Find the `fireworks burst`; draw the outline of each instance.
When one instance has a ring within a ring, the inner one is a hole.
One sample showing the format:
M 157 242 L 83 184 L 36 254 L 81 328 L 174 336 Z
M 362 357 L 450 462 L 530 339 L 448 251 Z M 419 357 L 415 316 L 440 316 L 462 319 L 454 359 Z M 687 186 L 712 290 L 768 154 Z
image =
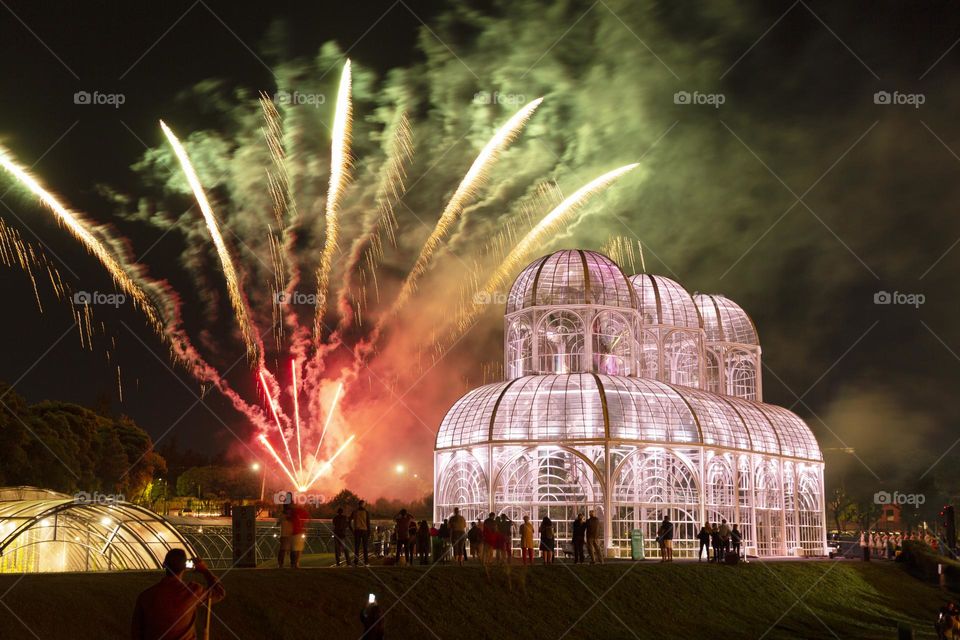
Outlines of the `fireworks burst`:
M 408 303 L 467 205 L 478 195 L 499 155 L 517 138 L 544 99 L 531 101 L 506 121 L 481 150 L 451 196 L 391 303 L 380 314 L 371 330 L 363 330 L 352 346 L 345 343 L 347 330 L 363 327 L 362 307 L 369 299 L 368 286 L 379 301 L 378 268 L 384 260 L 385 244 L 396 245 L 397 223 L 393 208 L 404 199 L 407 172 L 413 156 L 412 128 L 404 111 L 398 109 L 385 132 L 385 159 L 375 170 L 371 205 L 361 216 L 343 218 L 349 229 L 359 228 L 343 261 L 336 260 L 341 238 L 341 211 L 350 181 L 352 113 L 351 66 L 347 60 L 340 79 L 332 130 L 329 179 L 323 209 L 324 232 L 322 252 L 316 264 L 316 297 L 312 322 L 301 322 L 293 305 L 273 304 L 275 349 L 266 350 L 243 285 L 250 272 L 234 260 L 212 207 L 185 147 L 164 122 L 160 124 L 198 205 L 221 267 L 233 313 L 264 403 L 249 402 L 231 388 L 222 375 L 200 355 L 181 326 L 179 296 L 162 281 L 147 277 L 145 268 L 122 252 L 123 242 L 64 206 L 1 148 L 0 167 L 31 192 L 105 267 L 119 288 L 130 296 L 152 325 L 169 342 L 173 356 L 203 384 L 215 386 L 257 428 L 257 440 L 295 490 L 305 492 L 331 473 L 335 461 L 356 443 L 358 436 L 348 431 L 342 411 L 349 411 L 360 394 L 349 395 L 361 369 L 374 356 L 376 342 L 389 321 Z M 284 119 L 270 98 L 260 95 L 267 154 L 268 217 L 263 223 L 271 261 L 266 280 L 275 299 L 293 294 L 307 259 L 297 236 L 301 215 L 296 203 L 297 176 L 290 172 Z M 496 256 L 506 256 L 485 281 L 479 264 L 468 280 L 468 291 L 492 292 L 501 286 L 543 242 L 593 196 L 637 165 L 628 165 L 594 179 L 555 207 L 509 250 L 522 229 L 531 226 L 546 198 L 541 196 L 495 238 Z M 0 258 L 6 264 L 18 264 L 32 275 L 32 267 L 46 266 L 58 295 L 65 289 L 57 274 L 6 226 L 0 226 Z M 334 271 L 344 272 L 336 294 L 337 329 L 324 336 L 323 328 Z M 289 384 L 280 384 L 280 366 L 272 374 L 266 365 L 267 360 L 289 362 Z M 479 311 L 475 306 L 453 318 L 453 324 L 462 332 Z M 85 343 L 92 344 L 90 308 L 85 306 L 82 317 L 88 328 Z M 398 385 L 390 374 L 380 381 L 390 390 Z M 351 353 L 346 362 L 332 360 L 333 353 Z M 302 213 L 307 223 L 314 208 L 303 204 Z

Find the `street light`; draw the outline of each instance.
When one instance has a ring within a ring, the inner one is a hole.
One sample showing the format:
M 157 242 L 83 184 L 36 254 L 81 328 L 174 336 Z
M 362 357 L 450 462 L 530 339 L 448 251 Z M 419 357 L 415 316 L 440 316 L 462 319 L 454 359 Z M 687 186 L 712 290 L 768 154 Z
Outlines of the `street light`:
M 259 472 L 262 468 L 263 472 L 261 482 L 260 497 L 259 499 L 261 503 L 264 499 L 265 487 L 266 467 L 255 461 L 251 465 L 250 469 L 254 472 Z
M 396 473 L 400 474 L 404 473 L 405 469 L 405 464 L 404 466 L 402 463 L 398 464 L 395 466 Z

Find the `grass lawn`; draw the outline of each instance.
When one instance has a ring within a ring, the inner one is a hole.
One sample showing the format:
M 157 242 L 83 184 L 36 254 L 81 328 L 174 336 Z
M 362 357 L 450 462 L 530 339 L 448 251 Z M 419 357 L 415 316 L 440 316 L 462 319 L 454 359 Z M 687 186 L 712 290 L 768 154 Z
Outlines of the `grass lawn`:
M 947 595 L 892 563 L 845 561 L 758 562 L 732 567 L 692 563 L 613 563 L 602 566 L 570 566 L 493 568 L 488 576 L 478 565 L 464 568 L 447 565 L 432 567 L 304 568 L 299 571 L 266 569 L 228 571 L 223 578 L 228 598 L 214 607 L 213 638 L 358 638 L 362 632 L 358 613 L 372 591 L 386 610 L 387 638 L 628 638 L 732 638 L 895 638 L 898 621 L 912 623 L 917 638 L 933 638 L 932 620 Z M 159 578 L 157 573 L 0 576 L 0 639 L 46 638 L 125 638 L 136 594 Z M 316 566 L 329 563 L 329 559 L 317 558 L 303 564 Z

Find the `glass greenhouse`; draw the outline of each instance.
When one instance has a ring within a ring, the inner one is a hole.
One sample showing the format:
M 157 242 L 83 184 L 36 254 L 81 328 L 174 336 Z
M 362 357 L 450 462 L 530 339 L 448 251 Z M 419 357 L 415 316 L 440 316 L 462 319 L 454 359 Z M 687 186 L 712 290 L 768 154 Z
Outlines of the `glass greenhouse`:
M 472 390 L 455 403 L 441 423 L 435 444 L 435 519 L 440 520 L 458 506 L 469 520 L 491 512 L 506 513 L 516 522 L 527 514 L 536 525 L 547 514 L 554 522 L 561 540 L 570 538 L 570 524 L 577 514 L 594 510 L 604 523 L 608 554 L 629 556 L 631 530 L 642 530 L 646 556 L 657 556 L 656 528 L 666 513 L 675 524 L 674 554 L 680 557 L 696 555 L 699 526 L 725 519 L 740 526 L 748 555 L 823 555 L 825 544 L 823 465 L 818 443 L 807 425 L 791 411 L 762 402 L 760 346 L 755 325 L 737 304 L 719 295 L 690 295 L 680 284 L 661 276 L 641 274 L 628 278 L 611 259 L 591 251 L 567 249 L 540 258 L 519 273 L 506 304 L 504 353 L 506 380 Z
M 159 569 L 167 551 L 173 548 L 184 548 L 190 556 L 195 555 L 191 547 L 169 523 L 153 512 L 129 503 L 101 501 L 96 493 L 92 498 L 83 494 L 74 496 L 28 487 L 0 488 L 0 573 L 139 570 Z

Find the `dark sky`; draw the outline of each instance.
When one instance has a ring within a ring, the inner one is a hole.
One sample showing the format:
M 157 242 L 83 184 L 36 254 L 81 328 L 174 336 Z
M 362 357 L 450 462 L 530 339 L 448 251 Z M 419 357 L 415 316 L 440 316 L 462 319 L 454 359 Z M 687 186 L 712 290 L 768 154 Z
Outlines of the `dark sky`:
M 172 2 L 141 4 L 118 1 L 86 3 L 10 1 L 0 11 L 0 50 L 5 61 L 0 79 L 0 140 L 51 187 L 67 203 L 101 221 L 109 218 L 109 205 L 93 191 L 101 183 L 137 189 L 128 167 L 150 146 L 162 142 L 157 121 L 172 109 L 174 95 L 205 79 L 218 78 L 257 90 L 275 90 L 265 51 L 270 26 L 284 24 L 284 37 L 271 40 L 289 56 L 313 56 L 322 42 L 335 40 L 366 66 L 383 70 L 412 59 L 419 19 L 427 20 L 436 12 L 437 2 L 419 2 L 406 11 L 401 5 L 377 0 L 358 3 L 295 2 L 235 3 Z M 131 312 L 101 315 L 121 341 L 125 404 L 119 405 L 114 367 L 106 362 L 102 349 L 82 350 L 76 332 L 63 336 L 72 322 L 68 312 L 48 298 L 44 315 L 38 312 L 26 277 L 16 269 L 4 269 L 0 276 L 6 302 L 2 323 L 5 339 L 0 375 L 31 401 L 52 398 L 94 405 L 104 393 L 114 398 L 114 410 L 128 413 L 157 438 L 195 402 L 196 382 L 179 370 L 174 378 L 164 346 L 145 329 L 142 316 Z M 1 213 L 31 240 L 41 240 L 63 275 L 83 284 L 76 289 L 113 291 L 101 268 L 50 222 L 13 196 L 3 199 L 28 226 L 19 225 L 5 206 Z M 186 444 L 218 450 L 209 440 L 223 430 L 202 406 L 195 406 L 172 431 Z M 151 248 L 158 234 L 134 226 L 120 227 L 139 255 L 148 250 L 154 261 L 171 259 L 163 242 Z M 118 109 L 73 104 L 75 91 L 122 92 L 126 102 Z M 231 420 L 224 401 L 213 394 L 205 402 Z M 136 332 L 143 344 L 127 332 Z
M 426 21 L 433 59 L 421 82 L 436 91 L 429 104 L 444 124 L 470 122 L 442 112 L 449 97 L 516 82 L 523 93 L 556 91 L 538 117 L 556 127 L 558 166 L 573 172 L 635 160 L 676 120 L 682 124 L 649 157 L 650 181 L 626 188 L 612 205 L 659 255 L 652 270 L 677 277 L 691 290 L 722 291 L 743 304 L 757 321 L 764 348 L 766 399 L 789 406 L 808 419 L 824 447 L 841 446 L 834 432 L 859 447 L 910 434 L 909 448 L 924 448 L 920 469 L 955 442 L 960 411 L 949 403 L 960 381 L 955 274 L 960 265 L 960 248 L 949 250 L 960 232 L 955 204 L 960 194 L 960 130 L 957 125 L 960 12 L 952 2 L 756 3 L 609 2 L 613 9 L 590 3 L 500 3 L 501 20 L 441 20 L 440 15 L 468 4 L 482 12 L 499 3 L 383 2 L 158 3 L 9 1 L 0 10 L 0 140 L 70 204 L 116 226 L 157 274 L 171 277 L 179 290 L 190 287 L 190 279 L 162 267 L 174 265 L 183 246 L 154 230 L 116 220 L 94 186 L 105 183 L 136 194 L 139 179 L 128 169 L 148 147 L 160 146 L 159 117 L 185 117 L 175 96 L 207 78 L 271 93 L 275 88 L 268 66 L 280 59 L 315 56 L 321 44 L 333 40 L 361 65 L 378 73 L 424 60 L 415 42 Z M 119 339 L 126 402 L 117 403 L 115 372 L 100 349 L 81 351 L 76 333 L 59 340 L 72 322 L 66 310 L 46 299 L 47 312 L 38 313 L 25 275 L 15 269 L 0 271 L 4 295 L 2 377 L 32 401 L 53 397 L 91 405 L 104 393 L 157 438 L 171 426 L 181 440 L 212 452 L 232 442 L 209 411 L 194 404 L 196 385 L 184 372 L 172 373 L 165 349 L 132 310 L 97 314 Z M 0 215 L 46 249 L 78 289 L 111 290 L 101 268 L 29 203 L 9 193 Z M 674 90 L 722 90 L 730 100 L 723 110 L 684 110 L 669 103 Z M 924 108 L 888 109 L 870 99 L 879 90 L 924 93 Z M 923 309 L 871 304 L 876 290 L 925 293 Z M 75 91 L 120 92 L 127 99 L 121 107 L 74 105 Z M 609 215 L 577 233 L 597 249 L 607 233 L 625 233 Z M 232 424 L 241 421 L 219 396 L 211 395 L 205 405 Z M 780 179 L 808 202 L 771 227 L 794 199 Z M 555 142 L 535 121 L 528 134 L 547 146 Z M 877 464 L 896 465 L 890 454 L 873 450 Z M 438 202 L 450 184 L 435 187 Z

